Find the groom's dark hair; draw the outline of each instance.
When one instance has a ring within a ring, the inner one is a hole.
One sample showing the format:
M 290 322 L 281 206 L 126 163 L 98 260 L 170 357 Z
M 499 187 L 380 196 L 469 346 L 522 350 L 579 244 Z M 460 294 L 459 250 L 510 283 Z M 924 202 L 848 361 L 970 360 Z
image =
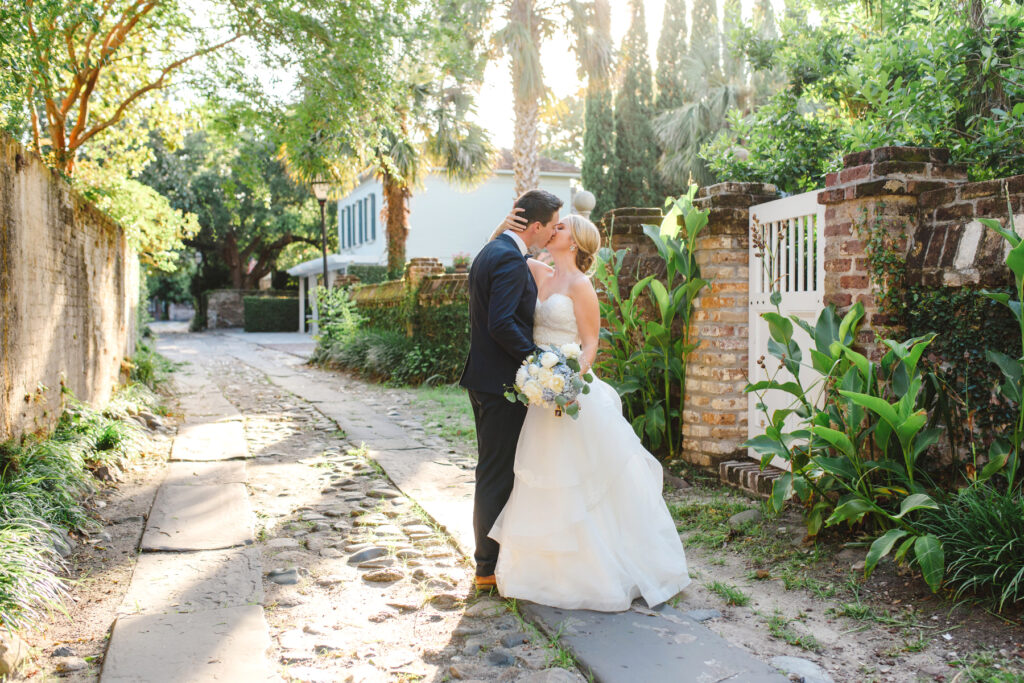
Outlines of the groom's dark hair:
M 554 213 L 558 211 L 563 205 L 563 201 L 550 192 L 540 189 L 535 189 L 524 192 L 515 202 L 514 208 L 522 208 L 520 215 L 526 219 L 528 225 L 538 221 L 543 224 L 548 223 Z

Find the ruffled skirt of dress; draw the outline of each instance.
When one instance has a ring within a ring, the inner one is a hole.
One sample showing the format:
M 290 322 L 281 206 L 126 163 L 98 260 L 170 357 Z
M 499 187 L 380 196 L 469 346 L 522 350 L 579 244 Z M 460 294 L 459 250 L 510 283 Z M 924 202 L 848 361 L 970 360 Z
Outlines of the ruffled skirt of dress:
M 621 412 L 621 401 L 613 388 L 596 378 L 589 394 L 580 396 L 580 413 L 577 421 L 541 407 L 530 407 L 517 446 L 514 490 L 489 535 L 501 544 L 496 574 L 500 594 L 560 608 L 617 611 L 628 609 L 633 599 L 642 596 L 651 607 L 672 597 L 689 584 L 685 554 L 674 523 L 662 497 L 662 467 L 644 447 Z

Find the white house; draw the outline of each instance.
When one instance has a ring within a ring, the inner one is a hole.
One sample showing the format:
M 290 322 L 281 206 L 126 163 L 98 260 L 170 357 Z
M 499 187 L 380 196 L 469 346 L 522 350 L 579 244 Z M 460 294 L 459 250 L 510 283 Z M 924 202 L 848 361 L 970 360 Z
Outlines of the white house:
M 406 258 L 434 257 L 451 266 L 453 254 L 463 252 L 474 256 L 485 243 L 494 229 L 508 213 L 515 198 L 511 151 L 503 149 L 492 175 L 474 188 L 466 190 L 449 183 L 440 172 L 430 172 L 419 188 L 414 189 L 409 204 L 410 229 L 406 247 Z M 361 264 L 386 264 L 387 257 L 385 230 L 380 216 L 383 203 L 382 186 L 379 179 L 366 175 L 354 190 L 338 202 L 338 220 L 339 254 Z M 540 186 L 564 200 L 563 213 L 571 211 L 573 195 L 579 185 L 580 170 L 571 164 L 541 158 Z

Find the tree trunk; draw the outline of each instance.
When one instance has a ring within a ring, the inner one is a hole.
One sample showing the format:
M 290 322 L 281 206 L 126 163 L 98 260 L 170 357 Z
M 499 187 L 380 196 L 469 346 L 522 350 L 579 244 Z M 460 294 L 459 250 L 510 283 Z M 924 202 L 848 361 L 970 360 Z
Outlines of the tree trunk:
M 513 84 L 515 121 L 513 155 L 513 166 L 516 195 L 539 186 L 539 150 L 538 137 L 539 103 L 544 95 L 543 74 L 540 65 L 540 19 L 537 15 L 536 0 L 513 0 L 509 12 L 510 26 L 515 25 L 519 27 L 517 43 L 510 51 L 511 73 Z
M 539 107 L 537 100 L 525 100 L 517 98 L 515 105 L 515 120 L 513 156 L 513 167 L 515 183 L 515 192 L 517 196 L 528 190 L 534 189 L 539 186 L 539 166 L 538 133 Z
M 388 262 L 388 269 L 392 276 L 396 276 L 404 270 L 406 259 L 406 243 L 409 231 L 409 225 L 408 218 L 409 214 L 408 203 L 411 193 L 406 185 L 387 173 L 383 173 L 382 182 L 386 216 L 385 220 Z
M 969 0 L 969 11 L 970 23 L 975 32 L 980 33 L 986 29 L 985 16 L 985 5 L 983 0 Z
M 232 285 L 235 289 L 242 289 L 243 287 L 245 274 L 238 246 L 237 238 L 233 234 L 229 234 L 221 247 L 221 253 L 231 275 Z

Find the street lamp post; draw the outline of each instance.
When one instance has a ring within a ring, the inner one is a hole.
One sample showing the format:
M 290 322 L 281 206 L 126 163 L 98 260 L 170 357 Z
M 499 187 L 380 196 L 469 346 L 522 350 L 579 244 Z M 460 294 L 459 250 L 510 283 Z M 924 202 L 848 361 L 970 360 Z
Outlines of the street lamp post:
M 321 176 L 318 176 L 311 184 L 315 196 L 319 204 L 321 216 L 321 238 L 323 265 L 323 285 L 325 288 L 329 286 L 328 277 L 327 243 L 326 239 L 325 208 L 330 182 Z

